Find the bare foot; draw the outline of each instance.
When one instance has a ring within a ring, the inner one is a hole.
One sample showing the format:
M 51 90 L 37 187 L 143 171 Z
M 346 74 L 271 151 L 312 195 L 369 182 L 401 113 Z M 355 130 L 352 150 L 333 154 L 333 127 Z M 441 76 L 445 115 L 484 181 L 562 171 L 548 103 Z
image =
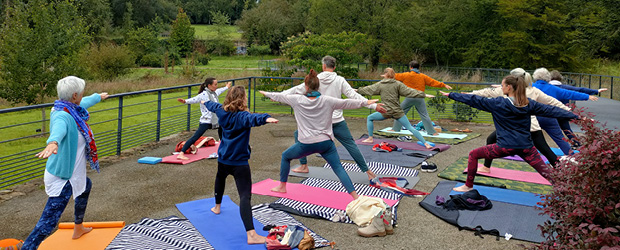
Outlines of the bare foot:
M 211 207 L 211 211 L 215 214 L 220 214 L 221 210 L 220 207 L 221 209 L 221 204 L 216 204 L 212 209 Z
M 309 173 L 308 165 L 307 164 L 303 164 L 299 167 L 291 170 L 294 172 L 299 173 Z
M 251 230 L 246 232 L 247 234 L 247 243 L 251 245 L 252 244 L 264 244 L 266 240 L 266 237 L 258 235 L 255 231 L 256 230 Z
M 92 227 L 84 227 L 83 224 L 76 224 L 74 227 L 74 232 L 72 238 L 73 239 L 77 239 L 81 237 L 83 235 L 88 233 L 92 231 Z
M 474 187 L 468 187 L 465 185 L 464 185 L 457 187 L 453 188 L 454 191 L 459 192 L 466 192 L 474 189 L 472 188 Z
M 286 193 L 286 182 L 281 182 L 280 185 L 271 189 L 272 192 Z
M 440 134 L 436 132 L 437 133 L 432 134 L 432 136 L 436 136 Z
M 374 139 L 373 141 L 373 137 L 368 137 L 368 138 L 362 141 L 362 142 L 367 143 L 373 143 Z
M 354 198 L 352 199 L 356 200 L 360 197 L 359 196 L 356 191 L 353 191 L 349 194 Z
M 477 170 L 477 172 L 486 173 L 490 173 L 490 169 L 491 170 L 489 167 L 483 166 L 479 166 Z
M 430 149 L 434 147 L 430 145 L 431 144 L 426 143 L 424 144 L 427 149 Z
M 184 156 L 184 153 L 180 152 L 182 153 L 180 153 L 177 155 L 177 159 L 182 160 L 189 160 L 189 158 Z

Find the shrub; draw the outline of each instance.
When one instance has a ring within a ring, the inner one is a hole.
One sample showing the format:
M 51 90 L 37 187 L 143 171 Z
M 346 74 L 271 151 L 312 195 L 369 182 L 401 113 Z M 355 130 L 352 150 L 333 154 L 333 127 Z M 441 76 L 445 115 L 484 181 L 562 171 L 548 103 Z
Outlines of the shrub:
M 204 65 L 202 66 L 208 65 L 208 64 L 211 59 L 210 55 L 208 54 L 201 54 L 197 53 L 195 57 L 195 59 L 198 65 Z
M 135 66 L 135 57 L 129 48 L 125 46 L 119 46 L 111 44 L 104 44 L 100 45 L 92 44 L 81 55 L 81 61 L 85 63 L 90 75 L 95 78 L 105 80 L 110 80 L 127 73 L 131 68 Z
M 554 181 L 553 190 L 550 194 L 544 195 L 542 210 L 555 221 L 551 222 L 547 221 L 541 228 L 546 241 L 532 248 L 538 249 L 618 249 L 620 243 L 620 132 L 596 126 L 596 122 L 588 119 L 576 121 L 585 133 L 577 137 L 583 145 L 579 148 L 580 153 L 574 155 L 568 160 L 561 160 L 558 165 L 551 174 Z M 584 114 L 583 109 L 576 110 L 576 114 Z
M 267 55 L 271 53 L 271 50 L 269 46 L 267 45 L 258 45 L 254 44 L 247 48 L 247 50 L 248 54 L 254 56 L 263 55 Z
M 140 66 L 151 67 L 162 67 L 163 65 L 162 61 L 163 59 L 163 55 L 160 55 L 156 53 L 150 53 L 143 56 L 142 57 L 139 62 L 140 64 Z

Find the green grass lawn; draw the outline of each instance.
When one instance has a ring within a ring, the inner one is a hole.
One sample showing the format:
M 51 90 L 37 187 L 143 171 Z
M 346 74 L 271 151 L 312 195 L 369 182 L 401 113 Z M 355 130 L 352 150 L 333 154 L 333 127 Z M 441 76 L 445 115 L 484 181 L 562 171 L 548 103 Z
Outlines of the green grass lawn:
M 217 28 L 223 29 L 225 33 L 229 36 L 231 40 L 241 40 L 242 32 L 241 34 L 238 26 L 229 25 L 218 27 L 215 25 L 191 25 L 195 30 L 195 39 L 201 39 L 208 40 L 213 37 L 217 36 Z

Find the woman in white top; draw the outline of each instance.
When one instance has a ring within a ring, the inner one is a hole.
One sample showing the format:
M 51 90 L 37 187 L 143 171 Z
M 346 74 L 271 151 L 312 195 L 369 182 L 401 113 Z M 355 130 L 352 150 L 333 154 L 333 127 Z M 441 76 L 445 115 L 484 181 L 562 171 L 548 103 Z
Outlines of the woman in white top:
M 342 166 L 335 145 L 333 141 L 334 137 L 332 129 L 332 115 L 335 109 L 354 109 L 373 104 L 378 100 L 343 99 L 339 99 L 328 96 L 322 95 L 318 91 L 320 84 L 316 71 L 312 70 L 305 78 L 305 85 L 307 90 L 305 95 L 294 94 L 288 95 L 280 93 L 259 92 L 275 101 L 286 103 L 293 108 L 297 122 L 298 129 L 298 142 L 294 144 L 282 153 L 280 176 L 281 184 L 277 187 L 271 190 L 275 192 L 286 192 L 286 185 L 290 168 L 290 160 L 297 159 L 311 154 L 318 153 L 331 165 L 334 172 L 340 180 L 349 194 L 356 200 L 358 197 L 351 180 Z

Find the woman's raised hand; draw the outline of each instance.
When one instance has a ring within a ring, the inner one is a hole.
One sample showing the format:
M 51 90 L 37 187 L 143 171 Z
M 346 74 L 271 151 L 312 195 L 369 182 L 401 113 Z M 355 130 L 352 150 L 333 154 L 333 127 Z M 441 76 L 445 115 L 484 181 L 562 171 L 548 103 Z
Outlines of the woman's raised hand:
M 266 122 L 269 123 L 277 123 L 280 121 L 274 118 L 270 117 L 266 119 Z
M 226 86 L 229 90 L 231 88 L 232 84 L 232 82 L 227 82 Z
M 367 103 L 369 105 L 373 104 L 378 102 L 378 99 L 371 99 L 373 100 L 368 100 Z
M 179 98 L 176 100 L 182 103 L 186 103 L 186 101 L 184 99 L 180 98 Z
M 57 154 L 58 144 L 56 143 L 49 143 L 44 150 L 34 155 L 40 158 L 47 158 L 53 154 Z
M 449 94 L 449 93 L 441 91 L 439 91 L 441 95 L 446 96 L 450 95 Z
M 598 97 L 593 95 L 590 95 L 589 98 L 589 100 L 593 101 L 597 101 L 598 99 Z
M 435 96 L 434 95 L 426 94 L 425 93 L 425 97 L 430 98 L 434 98 Z
M 106 92 L 102 92 L 104 93 L 100 93 L 101 100 L 104 100 L 108 98 L 109 96 L 110 95 Z

